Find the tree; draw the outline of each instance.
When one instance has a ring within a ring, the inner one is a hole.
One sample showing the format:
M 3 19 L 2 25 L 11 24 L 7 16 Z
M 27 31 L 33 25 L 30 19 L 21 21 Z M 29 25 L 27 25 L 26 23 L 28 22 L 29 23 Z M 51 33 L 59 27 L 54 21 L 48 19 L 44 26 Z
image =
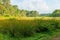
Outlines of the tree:
M 6 13 L 7 13 L 7 12 L 6 8 L 2 5 L 0 5 L 0 14 L 3 15 Z
M 0 0 L 0 4 L 2 4 L 2 0 Z
M 10 4 L 10 0 L 2 0 L 4 5 L 9 5 Z
M 10 0 L 0 0 L 0 14 L 3 15 L 7 15 L 5 16 L 11 15 L 12 16 L 16 16 L 27 17 L 25 16 L 30 17 L 35 17 L 39 16 L 39 13 L 37 11 L 33 11 L 23 10 L 18 9 L 18 6 L 16 5 L 12 5 L 10 4 Z
M 32 11 L 32 17 L 36 17 L 40 15 L 39 14 L 37 11 Z
M 36 11 L 28 11 L 26 15 L 29 17 L 35 17 L 39 16 L 39 13 Z
M 26 17 L 26 10 L 22 10 L 21 9 L 20 14 L 22 17 Z
M 60 17 L 60 9 L 58 9 L 56 10 L 52 13 L 53 18 L 54 17 Z
M 19 10 L 17 5 L 14 5 L 13 7 L 15 11 L 14 16 L 20 16 L 20 8 Z
M 10 0 L 2 0 L 4 6 L 8 9 L 10 5 Z

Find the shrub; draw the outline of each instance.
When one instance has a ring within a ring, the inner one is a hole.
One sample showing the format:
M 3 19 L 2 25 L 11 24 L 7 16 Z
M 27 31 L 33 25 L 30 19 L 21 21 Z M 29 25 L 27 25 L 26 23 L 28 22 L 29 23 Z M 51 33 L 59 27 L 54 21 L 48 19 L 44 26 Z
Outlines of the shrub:
M 56 27 L 54 28 L 59 29 L 60 29 L 60 20 L 56 20 L 56 25 L 55 23 Z
M 55 29 L 57 25 L 57 24 L 56 20 L 52 19 L 53 20 L 36 20 L 37 26 L 37 27 L 36 31 L 39 32 L 45 32 L 53 30 L 55 30 Z

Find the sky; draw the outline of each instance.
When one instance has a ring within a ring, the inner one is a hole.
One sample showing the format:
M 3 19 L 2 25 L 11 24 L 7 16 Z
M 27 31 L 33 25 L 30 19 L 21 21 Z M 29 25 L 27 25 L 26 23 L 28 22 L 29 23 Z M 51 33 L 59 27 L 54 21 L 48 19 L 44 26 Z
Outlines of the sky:
M 52 13 L 54 10 L 59 9 L 60 9 L 60 0 L 11 0 L 11 4 L 13 5 L 17 5 L 19 9 L 30 10 L 35 10 L 39 12 L 40 13 Z

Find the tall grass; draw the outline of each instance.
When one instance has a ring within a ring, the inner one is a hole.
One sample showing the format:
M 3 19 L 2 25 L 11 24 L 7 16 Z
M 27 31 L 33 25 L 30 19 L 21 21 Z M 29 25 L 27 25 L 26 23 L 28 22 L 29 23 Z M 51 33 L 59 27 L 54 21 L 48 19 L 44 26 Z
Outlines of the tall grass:
M 52 20 L 45 20 L 41 19 L 29 20 L 23 20 L 11 19 L 8 19 L 4 20 L 0 20 L 0 33 L 7 34 L 8 34 L 12 37 L 27 37 L 39 32 L 39 33 L 42 32 L 47 32 L 53 30 L 59 29 L 60 27 L 60 20 L 50 19 Z

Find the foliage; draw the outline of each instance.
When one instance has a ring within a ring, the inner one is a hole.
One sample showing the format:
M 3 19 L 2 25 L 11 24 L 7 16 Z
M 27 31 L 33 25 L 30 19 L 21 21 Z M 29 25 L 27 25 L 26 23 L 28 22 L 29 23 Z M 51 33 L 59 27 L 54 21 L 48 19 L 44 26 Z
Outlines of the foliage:
M 36 32 L 40 32 L 38 33 L 42 32 L 46 32 L 58 29 L 60 28 L 60 22 L 59 24 L 60 20 L 50 19 L 52 20 L 42 20 L 44 19 L 40 20 L 42 19 L 29 20 L 18 20 L 14 18 L 14 19 L 1 20 L 0 21 L 0 32 L 4 34 L 8 34 L 6 33 L 10 34 L 11 37 L 15 37 L 24 36 L 25 37 L 30 36 L 36 33 Z
M 54 11 L 51 15 L 51 16 L 56 17 L 60 17 L 60 9 L 59 11 L 58 9 Z
M 4 16 L 7 15 L 14 16 L 25 17 L 29 16 L 30 17 L 35 17 L 39 15 L 40 14 L 36 11 L 34 11 L 22 10 L 18 9 L 17 5 L 12 5 L 10 4 L 10 0 L 0 0 L 0 14 Z M 28 12 L 28 16 L 27 14 Z M 3 7 L 5 8 L 2 8 Z M 5 11 L 5 12 L 4 13 L 4 11 Z

